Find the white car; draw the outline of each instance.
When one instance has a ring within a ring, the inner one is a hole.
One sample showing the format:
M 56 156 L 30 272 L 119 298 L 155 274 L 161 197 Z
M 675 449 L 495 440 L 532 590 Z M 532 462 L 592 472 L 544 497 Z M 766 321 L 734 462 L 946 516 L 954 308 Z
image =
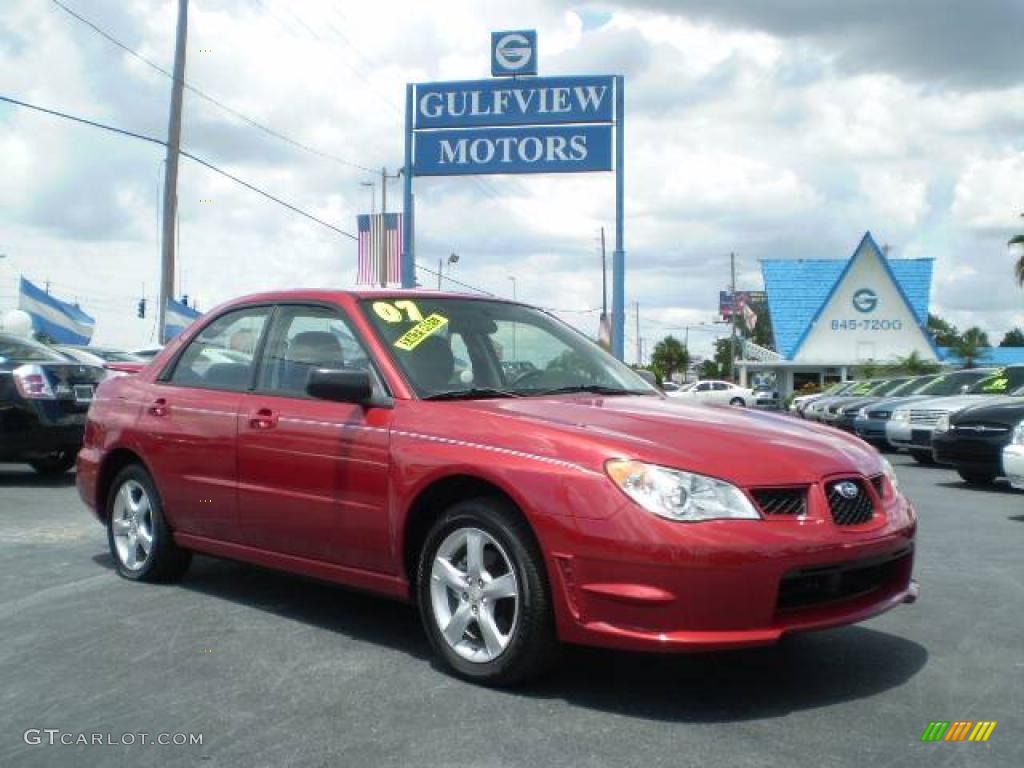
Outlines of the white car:
M 697 382 L 676 392 L 668 393 L 670 397 L 684 399 L 692 399 L 707 403 L 724 404 L 747 407 L 752 406 L 756 399 L 752 389 L 741 387 L 730 382 L 717 380 L 706 380 Z
M 1002 457 L 1003 472 L 1012 487 L 1018 490 L 1024 490 L 1024 443 L 1012 442 L 1003 448 Z M 1014 439 L 1024 441 L 1024 435 L 1020 435 L 1022 428 L 1020 424 L 1015 431 Z

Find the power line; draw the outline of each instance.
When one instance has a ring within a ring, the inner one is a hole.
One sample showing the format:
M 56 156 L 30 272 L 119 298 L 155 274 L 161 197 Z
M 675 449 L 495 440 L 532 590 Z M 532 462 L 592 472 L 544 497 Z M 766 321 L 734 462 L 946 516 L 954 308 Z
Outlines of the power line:
M 246 181 L 185 150 L 180 150 L 181 155 L 288 209 L 344 236 L 357 241 L 356 236 Z M 162 140 L 56 110 L 49 109 L 2 95 L 0 95 L 1 101 L 111 132 L 166 147 L 166 142 Z
M 372 173 L 377 172 L 360 164 L 341 158 L 298 141 L 242 113 L 185 81 L 182 86 L 187 90 L 260 131 L 309 153 L 325 158 L 346 166 Z M 50 0 L 58 7 L 93 30 L 102 37 L 173 81 L 174 77 L 172 73 L 136 51 L 88 19 L 78 13 L 59 0 Z
M 496 294 L 458 280 L 447 275 L 442 277 L 449 282 L 485 295 L 492 296 Z M 417 262 L 416 262 L 414 267 L 436 277 L 441 276 L 438 272 Z

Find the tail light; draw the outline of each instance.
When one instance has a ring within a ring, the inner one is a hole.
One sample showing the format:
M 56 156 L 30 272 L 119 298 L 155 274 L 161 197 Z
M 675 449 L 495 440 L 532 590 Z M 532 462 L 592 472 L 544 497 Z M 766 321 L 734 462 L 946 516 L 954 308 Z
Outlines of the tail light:
M 56 399 L 54 392 L 42 367 L 35 365 L 22 365 L 15 369 L 12 374 L 18 392 L 24 399 Z

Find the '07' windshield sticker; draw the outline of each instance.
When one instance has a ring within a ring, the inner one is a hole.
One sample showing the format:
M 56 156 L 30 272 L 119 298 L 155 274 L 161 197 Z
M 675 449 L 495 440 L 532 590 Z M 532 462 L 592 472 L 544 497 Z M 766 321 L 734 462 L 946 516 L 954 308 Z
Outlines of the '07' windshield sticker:
M 393 346 L 398 349 L 405 351 L 412 351 L 425 339 L 436 332 L 448 323 L 448 319 L 435 313 L 427 317 L 396 340 Z

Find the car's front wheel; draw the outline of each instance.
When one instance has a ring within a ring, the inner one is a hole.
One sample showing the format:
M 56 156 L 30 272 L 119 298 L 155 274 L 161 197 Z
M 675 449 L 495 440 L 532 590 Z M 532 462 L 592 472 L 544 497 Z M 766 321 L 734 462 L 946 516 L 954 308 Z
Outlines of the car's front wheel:
M 130 580 L 153 582 L 176 580 L 182 576 L 190 563 L 191 553 L 177 546 L 165 521 L 159 495 L 149 474 L 141 465 L 133 464 L 122 469 L 112 483 L 107 499 L 106 512 L 109 546 L 119 574 Z
M 957 471 L 960 476 L 967 484 L 974 485 L 991 485 L 995 480 L 997 475 L 992 472 L 981 470 L 958 469 Z
M 63 474 L 69 470 L 74 466 L 76 459 L 76 451 L 72 450 L 64 450 L 55 452 L 46 456 L 31 460 L 27 463 L 38 473 L 45 476 L 55 476 Z
M 527 525 L 510 505 L 498 499 L 480 498 L 455 504 L 434 524 L 422 548 L 417 573 L 417 596 L 422 620 L 431 645 L 451 669 L 464 678 L 492 685 L 510 685 L 534 677 L 544 671 L 553 662 L 558 646 L 554 628 L 549 588 L 541 553 Z
M 744 399 L 740 397 L 735 397 L 731 399 L 729 404 L 733 406 L 745 407 L 746 404 Z

